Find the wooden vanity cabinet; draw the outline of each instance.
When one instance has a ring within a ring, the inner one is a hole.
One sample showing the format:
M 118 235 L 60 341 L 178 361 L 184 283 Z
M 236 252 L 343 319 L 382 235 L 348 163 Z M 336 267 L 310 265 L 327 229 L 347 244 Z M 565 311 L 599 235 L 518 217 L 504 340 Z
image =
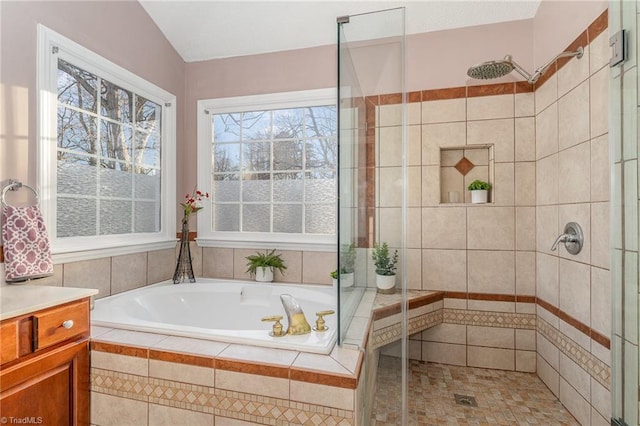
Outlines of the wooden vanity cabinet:
M 20 419 L 12 422 L 59 426 L 66 425 L 89 425 L 89 298 L 72 302 L 3 321 L 0 325 L 1 356 L 0 375 L 0 416 L 6 419 L 7 424 L 12 424 L 11 418 Z

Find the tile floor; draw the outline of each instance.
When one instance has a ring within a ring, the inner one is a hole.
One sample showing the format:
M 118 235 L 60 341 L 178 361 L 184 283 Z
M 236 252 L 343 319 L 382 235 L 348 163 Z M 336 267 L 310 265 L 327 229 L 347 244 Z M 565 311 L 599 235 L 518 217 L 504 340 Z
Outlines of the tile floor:
M 410 416 L 408 425 L 431 425 L 435 424 L 458 425 L 579 425 L 576 421 L 535 374 L 446 365 L 410 360 L 409 409 Z M 378 370 L 377 385 L 370 426 L 400 425 L 401 363 L 401 359 L 381 355 Z M 476 398 L 477 407 L 469 407 L 456 404 L 454 394 L 468 395 Z

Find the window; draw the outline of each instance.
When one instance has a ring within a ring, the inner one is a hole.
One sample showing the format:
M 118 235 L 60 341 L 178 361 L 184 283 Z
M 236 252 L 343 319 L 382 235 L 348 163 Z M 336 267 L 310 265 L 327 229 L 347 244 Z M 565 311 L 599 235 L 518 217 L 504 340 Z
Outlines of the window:
M 43 194 L 43 206 L 54 253 L 59 253 L 147 244 L 175 245 L 175 209 L 165 207 L 175 203 L 174 167 L 169 160 L 174 158 L 175 97 L 112 63 L 43 27 L 39 27 L 41 133 L 40 142 L 41 164 L 40 187 Z
M 335 92 L 328 90 L 200 101 L 199 110 L 200 129 L 199 146 L 201 161 L 199 185 L 212 193 L 210 216 L 204 220 L 199 218 L 198 239 L 200 243 L 219 245 L 224 242 L 253 240 L 298 246 L 302 243 L 331 244 L 335 243 L 336 214 L 337 150 Z

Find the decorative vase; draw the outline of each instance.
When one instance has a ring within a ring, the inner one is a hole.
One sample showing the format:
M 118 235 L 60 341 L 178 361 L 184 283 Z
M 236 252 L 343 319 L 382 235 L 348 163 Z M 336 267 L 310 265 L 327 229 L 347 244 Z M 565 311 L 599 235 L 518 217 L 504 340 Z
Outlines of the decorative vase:
M 376 285 L 379 293 L 390 294 L 395 292 L 395 283 L 396 275 L 381 275 L 376 273 Z
M 255 281 L 260 282 L 272 282 L 273 280 L 273 268 L 269 267 L 259 267 L 256 269 L 255 276 Z
M 173 284 L 183 283 L 186 277 L 192 283 L 196 282 L 192 266 L 192 260 L 190 252 L 188 217 L 185 216 L 182 221 L 182 228 L 181 233 L 179 254 L 175 271 L 173 275 Z
M 488 191 L 486 190 L 471 190 L 471 202 L 474 204 L 483 203 L 487 203 L 488 197 Z

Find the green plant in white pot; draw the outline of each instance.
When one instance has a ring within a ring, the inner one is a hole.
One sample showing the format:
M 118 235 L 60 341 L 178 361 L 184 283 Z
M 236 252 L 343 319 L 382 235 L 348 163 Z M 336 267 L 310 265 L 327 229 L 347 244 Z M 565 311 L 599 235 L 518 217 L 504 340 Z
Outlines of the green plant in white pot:
M 337 286 L 339 275 L 342 279 L 347 272 L 346 268 L 342 267 L 341 269 L 340 267 L 340 272 L 339 274 L 337 269 L 331 272 L 330 275 L 332 279 L 332 282 L 333 286 Z
M 272 282 L 274 269 L 279 270 L 283 275 L 286 267 L 280 254 L 276 254 L 276 249 L 271 250 L 263 252 L 265 253 L 258 252 L 254 255 L 247 256 L 247 272 L 259 282 Z
M 340 270 L 339 276 L 340 280 L 340 288 L 346 288 L 354 286 L 354 278 L 355 264 L 357 257 L 356 246 L 354 242 L 350 244 L 342 244 L 340 251 L 340 258 L 339 262 Z
M 398 261 L 398 252 L 396 249 L 392 254 L 386 242 L 384 242 L 380 245 L 374 243 L 372 258 L 374 262 L 376 275 L 376 285 L 380 293 L 392 293 L 395 291 L 396 265 Z
M 482 203 L 487 203 L 488 199 L 488 192 L 491 190 L 492 186 L 490 183 L 483 181 L 479 180 L 475 180 L 469 184 L 468 188 L 471 192 L 471 202 L 475 204 Z

